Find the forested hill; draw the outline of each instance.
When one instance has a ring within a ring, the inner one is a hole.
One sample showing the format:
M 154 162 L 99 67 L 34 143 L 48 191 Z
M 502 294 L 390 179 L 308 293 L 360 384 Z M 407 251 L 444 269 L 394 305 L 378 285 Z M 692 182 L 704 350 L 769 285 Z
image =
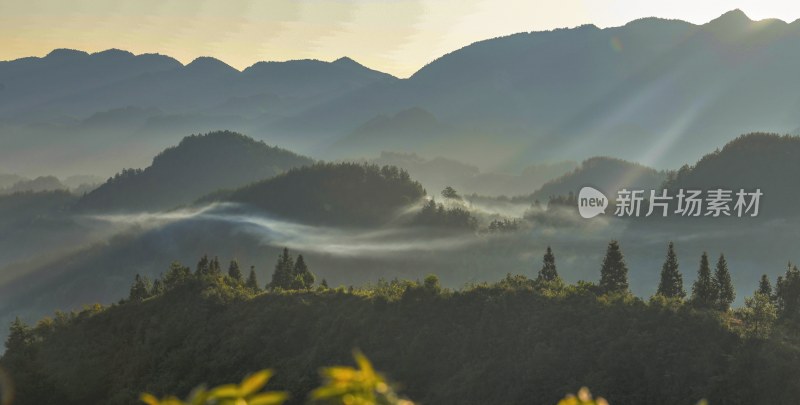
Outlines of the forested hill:
M 761 133 L 755 133 L 741 136 L 727 144 L 722 149 L 706 155 L 693 166 L 685 165 L 673 175 L 666 184 L 669 189 L 691 189 L 708 190 L 717 189 L 732 190 L 734 194 L 743 188 L 749 191 L 760 189 L 763 194 L 759 215 L 769 217 L 798 215 L 797 203 L 800 199 L 800 190 L 797 179 L 800 174 L 800 137 Z
M 220 200 L 248 204 L 275 216 L 314 225 L 340 225 L 349 226 L 374 225 L 388 222 L 401 210 L 417 202 L 426 194 L 420 183 L 411 179 L 407 172 L 396 167 L 353 163 L 319 163 L 314 165 L 290 170 L 285 174 L 250 185 L 237 190 L 208 197 L 207 201 Z
M 132 404 L 140 392 L 185 396 L 200 383 L 215 385 L 237 380 L 250 372 L 269 367 L 278 372 L 269 389 L 289 390 L 292 404 L 303 403 L 311 388 L 318 386 L 318 367 L 348 362 L 352 348 L 360 348 L 414 400 L 429 404 L 550 404 L 584 384 L 613 404 L 695 404 L 701 397 L 713 404 L 792 404 L 800 394 L 800 352 L 796 325 L 799 270 L 788 271 L 777 298 L 780 310 L 777 323 L 771 295 L 756 294 L 749 306 L 735 312 L 701 308 L 695 298 L 686 302 L 659 296 L 647 302 L 623 292 L 604 294 L 602 286 L 584 282 L 574 285 L 510 275 L 499 283 L 478 285 L 459 291 L 443 290 L 434 275 L 422 282 L 382 282 L 369 288 L 331 289 L 324 285 L 313 290 L 258 292 L 258 282 L 244 284 L 241 275 L 221 276 L 218 264 L 193 273 L 178 264 L 152 287 L 137 280 L 127 301 L 103 310 L 99 306 L 42 320 L 33 328 L 15 321 L 0 364 L 14 377 L 18 395 L 15 405 Z
M 607 195 L 615 195 L 617 191 L 625 188 L 647 190 L 659 188 L 665 178 L 665 174 L 654 169 L 635 163 L 608 157 L 595 157 L 583 161 L 580 166 L 576 168 L 571 172 L 546 183 L 538 190 L 533 193 L 530 199 L 537 199 L 543 202 L 553 196 L 565 196 L 571 193 L 577 194 L 582 187 L 591 186 L 602 191 Z
M 314 163 L 311 159 L 264 143 L 234 132 L 220 131 L 201 135 L 194 135 L 184 138 L 177 146 L 166 149 L 153 159 L 152 165 L 143 170 L 137 169 L 124 170 L 81 199 L 77 205 L 78 210 L 98 212 L 170 209 L 178 205 L 190 203 L 204 195 L 223 188 L 235 188 L 279 174 L 291 168 Z

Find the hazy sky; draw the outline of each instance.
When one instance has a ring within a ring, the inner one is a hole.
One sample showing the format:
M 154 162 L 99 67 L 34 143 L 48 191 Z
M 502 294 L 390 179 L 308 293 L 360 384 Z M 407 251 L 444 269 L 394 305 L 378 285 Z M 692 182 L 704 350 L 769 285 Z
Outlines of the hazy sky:
M 55 48 L 73 48 L 92 52 L 113 48 L 125 49 L 137 53 L 164 53 L 187 63 L 198 56 L 214 56 L 241 70 L 259 60 L 281 60 L 307 58 L 330 60 L 347 55 L 370 67 L 400 76 L 406 77 L 436 57 L 478 40 L 524 31 L 534 31 L 592 23 L 601 27 L 622 25 L 633 19 L 650 16 L 682 19 L 695 23 L 704 23 L 731 9 L 740 8 L 754 19 L 779 18 L 788 22 L 800 18 L 800 2 L 781 0 L 747 0 L 737 1 L 691 0 L 652 1 L 636 0 L 275 0 L 134 0 L 125 2 L 109 0 L 0 0 L 0 61 L 27 56 L 42 56 Z

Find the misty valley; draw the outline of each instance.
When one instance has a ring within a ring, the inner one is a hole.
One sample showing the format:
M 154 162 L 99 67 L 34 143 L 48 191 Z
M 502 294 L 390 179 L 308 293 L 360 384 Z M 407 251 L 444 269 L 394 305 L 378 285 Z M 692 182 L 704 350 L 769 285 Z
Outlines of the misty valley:
M 379 405 L 448 404 L 790 404 L 800 396 L 800 217 L 800 126 L 797 72 L 800 67 L 800 25 L 776 20 L 755 21 L 736 9 L 702 25 L 650 17 L 607 29 L 592 25 L 511 35 L 477 42 L 437 58 L 407 78 L 397 78 L 349 59 L 259 62 L 240 70 L 207 56 L 185 64 L 169 56 L 112 50 L 93 53 L 59 48 L 44 56 L 0 61 L 0 322 L 5 345 L 0 358 L 0 405 L 90 404 L 249 405 L 317 403 Z M 683 190 L 733 190 L 709 205 L 730 204 L 726 215 L 682 215 Z M 614 215 L 629 190 L 643 190 L 642 213 L 659 206 L 654 215 Z M 759 197 L 758 205 L 738 205 L 736 192 Z

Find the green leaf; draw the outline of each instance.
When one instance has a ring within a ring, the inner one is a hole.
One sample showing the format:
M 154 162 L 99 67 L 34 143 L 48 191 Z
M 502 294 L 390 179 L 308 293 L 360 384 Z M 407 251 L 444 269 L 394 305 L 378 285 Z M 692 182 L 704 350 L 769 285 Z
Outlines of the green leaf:
M 247 377 L 243 380 L 239 388 L 242 395 L 246 396 L 256 392 L 262 389 L 266 384 L 269 380 L 273 374 L 271 370 L 262 370 Z

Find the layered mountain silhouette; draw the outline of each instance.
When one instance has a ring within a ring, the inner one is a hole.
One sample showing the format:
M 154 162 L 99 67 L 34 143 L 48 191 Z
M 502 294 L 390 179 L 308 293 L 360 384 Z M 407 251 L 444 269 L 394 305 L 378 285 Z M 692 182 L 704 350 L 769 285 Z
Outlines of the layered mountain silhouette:
M 154 158 L 152 164 L 143 170 L 135 169 L 124 170 L 111 178 L 104 184 L 81 198 L 75 207 L 79 212 L 109 212 L 155 210 L 163 210 L 190 203 L 207 194 L 220 189 L 235 188 L 276 175 L 295 167 L 311 164 L 313 160 L 279 148 L 270 146 L 243 135 L 228 131 L 221 131 L 202 135 L 195 135 L 184 138 L 177 146 L 166 149 Z
M 800 104 L 800 82 L 794 79 L 800 65 L 800 22 L 787 23 L 777 20 L 753 21 L 737 9 L 703 25 L 653 18 L 640 19 L 619 27 L 601 29 L 592 25 L 542 32 L 522 33 L 478 42 L 438 58 L 403 80 L 367 68 L 346 57 L 332 62 L 309 60 L 257 63 L 240 72 L 217 59 L 202 57 L 185 66 L 166 55 L 136 55 L 116 49 L 93 54 L 59 49 L 42 58 L 26 58 L 0 63 L 0 131 L 8 146 L 0 151 L 8 170 L 22 173 L 36 169 L 28 155 L 51 145 L 44 160 L 49 167 L 67 172 L 87 172 L 89 156 L 109 156 L 117 148 L 125 148 L 125 156 L 91 163 L 101 172 L 115 170 L 121 158 L 127 166 L 142 165 L 152 154 L 178 141 L 177 134 L 205 132 L 225 128 L 249 134 L 319 158 L 368 157 L 382 150 L 430 150 L 436 155 L 466 161 L 482 167 L 520 168 L 543 161 L 580 160 L 599 155 L 613 156 L 659 168 L 677 167 L 732 139 L 731 135 L 758 131 L 789 133 L 800 126 L 796 113 Z
M 291 122 L 296 128 L 311 131 L 334 128 L 349 129 L 382 114 L 397 112 L 412 106 L 423 108 L 443 123 L 457 127 L 478 151 L 487 149 L 481 141 L 491 137 L 493 155 L 482 158 L 492 163 L 520 164 L 543 159 L 583 159 L 595 155 L 609 155 L 660 167 L 674 166 L 699 158 L 702 152 L 731 139 L 731 134 L 760 130 L 787 132 L 796 129 L 799 83 L 792 77 L 800 65 L 800 21 L 789 24 L 776 20 L 753 21 L 737 9 L 703 25 L 652 18 L 638 20 L 621 27 L 601 29 L 591 25 L 545 32 L 522 33 L 475 43 L 434 60 L 407 80 L 366 88 L 334 102 L 315 107 Z M 480 152 L 450 157 L 478 159 Z M 468 136 L 477 132 L 485 135 L 479 138 Z

